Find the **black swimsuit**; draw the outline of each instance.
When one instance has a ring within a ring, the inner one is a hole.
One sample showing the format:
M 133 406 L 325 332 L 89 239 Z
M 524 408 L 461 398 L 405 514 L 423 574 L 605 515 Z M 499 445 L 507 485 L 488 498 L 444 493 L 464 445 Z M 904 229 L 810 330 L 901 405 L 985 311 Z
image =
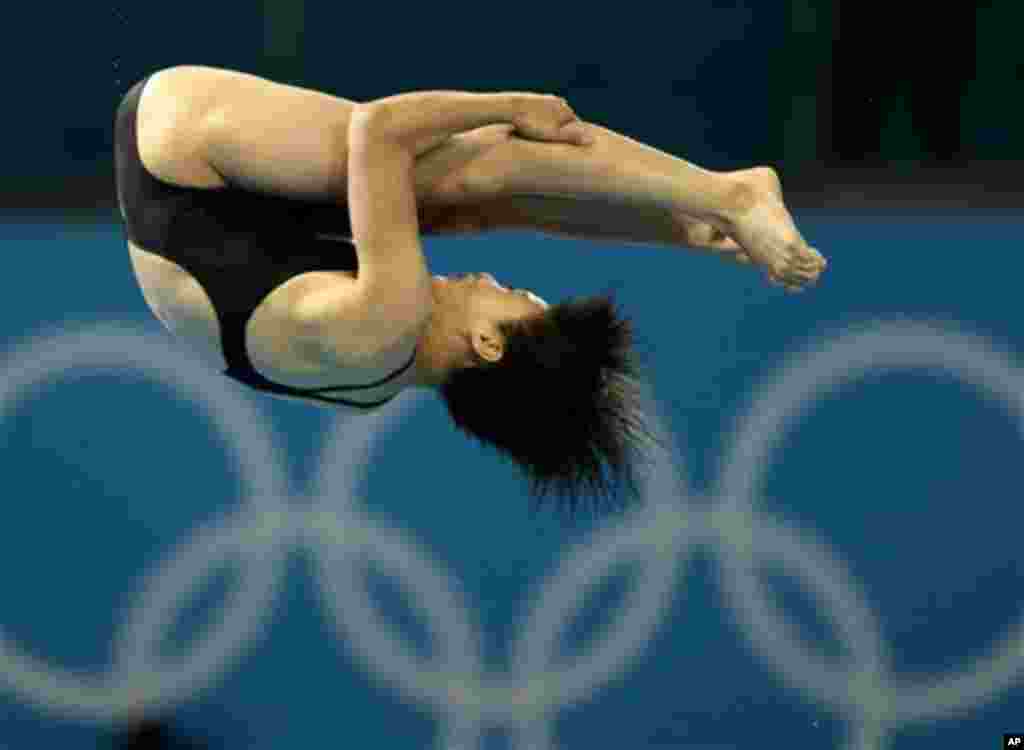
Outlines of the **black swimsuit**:
M 352 237 L 348 211 L 328 203 L 305 202 L 260 194 L 235 188 L 203 189 L 177 186 L 156 179 L 142 164 L 137 141 L 137 110 L 145 79 L 129 90 L 118 109 L 115 127 L 115 155 L 118 198 L 128 240 L 181 266 L 201 284 L 213 303 L 220 326 L 223 351 L 228 367 L 224 374 L 257 390 L 361 408 L 373 408 L 391 401 L 398 391 L 380 400 L 362 402 L 322 396 L 324 391 L 355 391 L 381 387 L 406 372 L 414 363 L 416 349 L 404 367 L 373 383 L 322 388 L 295 388 L 271 382 L 254 369 L 245 347 L 245 327 L 254 310 L 270 292 L 297 274 L 320 270 L 357 270 L 358 263 L 353 243 L 337 240 Z

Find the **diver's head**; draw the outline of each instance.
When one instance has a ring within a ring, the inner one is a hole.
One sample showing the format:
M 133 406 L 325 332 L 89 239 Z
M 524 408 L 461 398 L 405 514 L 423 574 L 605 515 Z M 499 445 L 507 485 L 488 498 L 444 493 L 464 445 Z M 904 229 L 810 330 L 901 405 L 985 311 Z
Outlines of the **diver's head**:
M 638 492 L 635 464 L 641 447 L 657 442 L 646 426 L 642 411 L 638 363 L 630 320 L 617 316 L 611 295 L 571 299 L 552 307 L 528 291 L 505 289 L 486 273 L 449 278 L 434 277 L 435 309 L 421 340 L 421 369 L 430 372 L 428 384 L 437 387 L 457 428 L 515 462 L 525 474 L 538 505 L 548 491 L 559 495 L 573 511 L 582 499 L 598 506 L 625 499 L 616 485 L 623 480 L 633 498 Z

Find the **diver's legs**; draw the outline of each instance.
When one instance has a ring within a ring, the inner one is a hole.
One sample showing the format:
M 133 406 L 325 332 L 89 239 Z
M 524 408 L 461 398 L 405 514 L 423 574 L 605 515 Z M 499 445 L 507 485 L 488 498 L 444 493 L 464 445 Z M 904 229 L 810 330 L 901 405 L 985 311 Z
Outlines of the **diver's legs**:
M 751 260 L 736 242 L 711 225 L 659 207 L 610 202 L 605 200 L 566 198 L 547 196 L 499 196 L 454 209 L 448 215 L 449 227 L 437 227 L 441 231 L 483 231 L 509 229 L 534 230 L 547 234 L 596 241 L 613 241 L 620 244 L 647 244 L 701 249 L 738 264 L 749 265 Z M 733 178 L 745 180 L 781 195 L 778 178 L 771 169 L 755 168 L 728 173 Z
M 804 242 L 783 203 L 776 174 L 768 168 L 717 174 L 588 122 L 595 143 L 587 147 L 531 141 L 514 136 L 511 126 L 494 125 L 460 134 L 419 157 L 416 163 L 417 195 L 427 201 L 466 206 L 466 212 L 455 212 L 455 217 L 472 229 L 472 212 L 490 204 L 497 213 L 518 214 L 517 225 L 558 232 L 558 208 L 566 209 L 561 233 L 581 234 L 580 216 L 589 209 L 567 209 L 568 201 L 591 202 L 589 212 L 598 214 L 600 223 L 591 214 L 585 226 L 588 234 L 643 242 L 671 240 L 668 244 L 693 244 L 693 238 L 708 238 L 703 245 L 735 255 L 736 244 L 773 279 L 794 287 L 813 281 L 824 268 L 824 259 Z M 530 207 L 540 212 L 535 224 L 529 224 Z M 642 228 L 650 220 L 661 229 Z M 594 213 L 595 201 L 604 207 Z

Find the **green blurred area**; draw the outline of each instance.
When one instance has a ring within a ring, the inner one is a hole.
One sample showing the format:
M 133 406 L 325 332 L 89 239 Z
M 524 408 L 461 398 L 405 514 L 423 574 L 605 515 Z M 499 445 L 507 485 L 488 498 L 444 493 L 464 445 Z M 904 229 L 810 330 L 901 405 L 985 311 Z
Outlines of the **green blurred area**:
M 823 161 L 830 164 L 869 163 L 909 166 L 938 162 L 961 163 L 982 160 L 1019 160 L 1024 158 L 1024 139 L 1020 135 L 1021 97 L 1024 62 L 1018 38 L 1024 23 L 1024 4 L 1009 2 L 879 6 L 875 4 L 817 3 L 810 0 L 788 0 L 786 33 L 775 49 L 772 90 L 774 139 L 787 164 Z

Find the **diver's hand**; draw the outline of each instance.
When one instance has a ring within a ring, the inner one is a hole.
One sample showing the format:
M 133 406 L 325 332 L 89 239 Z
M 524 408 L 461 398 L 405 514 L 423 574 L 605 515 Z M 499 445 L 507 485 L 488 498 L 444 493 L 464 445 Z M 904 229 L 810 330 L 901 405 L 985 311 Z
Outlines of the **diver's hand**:
M 585 124 L 581 122 L 566 100 L 558 96 L 526 93 L 510 94 L 515 99 L 513 109 L 515 113 L 512 120 L 516 134 L 526 139 L 583 146 L 589 145 L 593 142 Z

